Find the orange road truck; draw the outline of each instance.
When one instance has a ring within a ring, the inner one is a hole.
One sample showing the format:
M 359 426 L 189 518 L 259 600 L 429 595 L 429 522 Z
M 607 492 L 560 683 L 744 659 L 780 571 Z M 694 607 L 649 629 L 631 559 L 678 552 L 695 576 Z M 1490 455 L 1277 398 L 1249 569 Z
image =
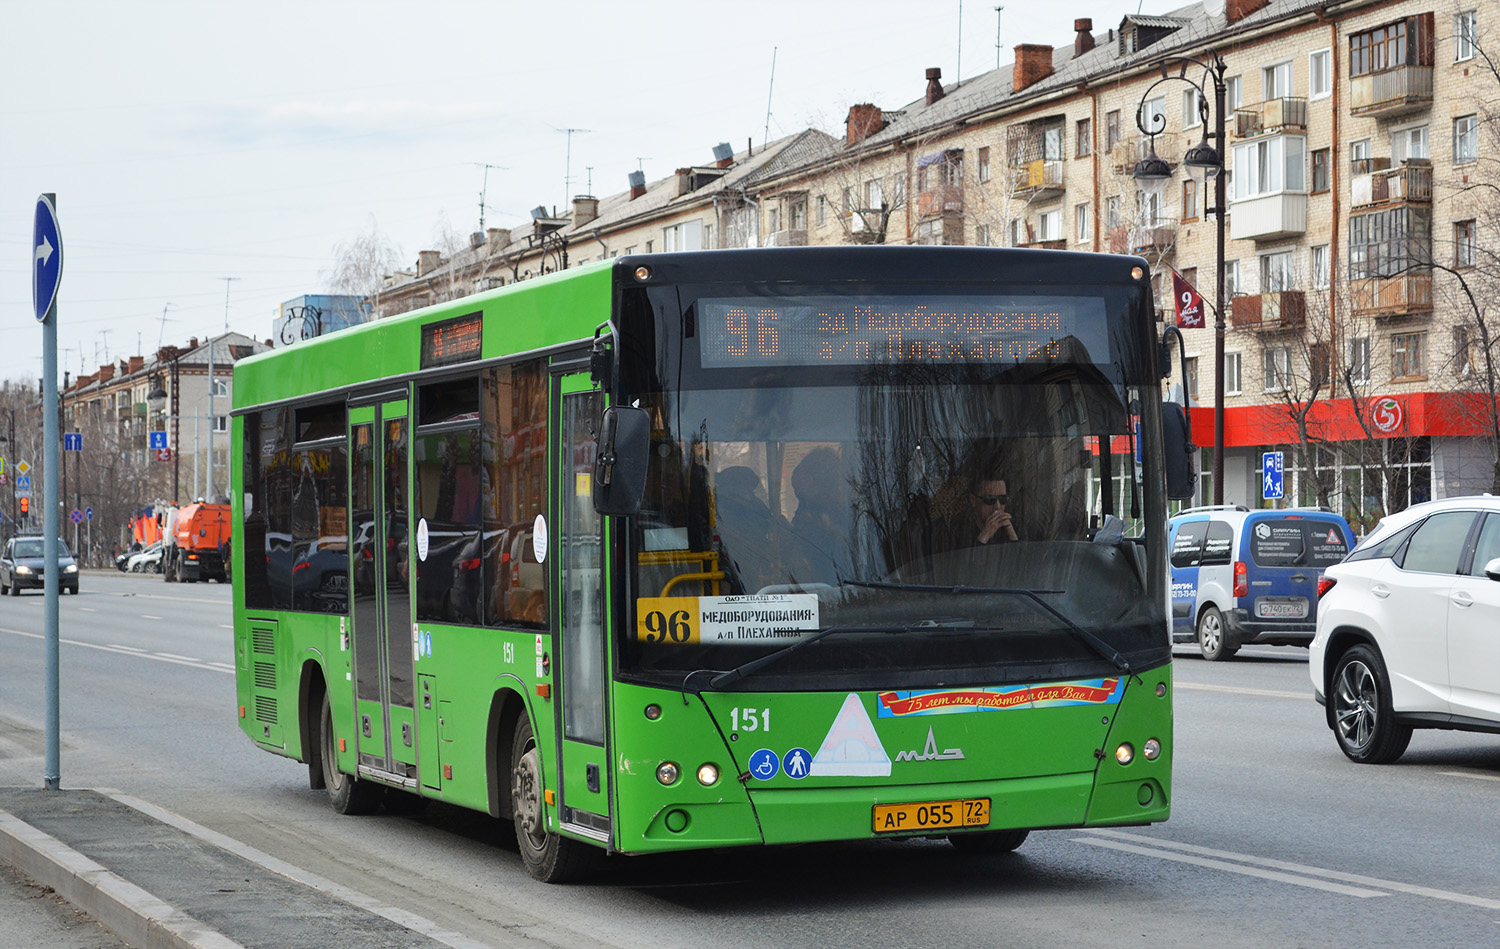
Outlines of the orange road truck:
M 178 512 L 174 534 L 176 549 L 173 563 L 162 571 L 167 582 L 194 582 L 211 579 L 227 583 L 231 528 L 231 509 L 229 504 L 200 503 L 186 505 Z

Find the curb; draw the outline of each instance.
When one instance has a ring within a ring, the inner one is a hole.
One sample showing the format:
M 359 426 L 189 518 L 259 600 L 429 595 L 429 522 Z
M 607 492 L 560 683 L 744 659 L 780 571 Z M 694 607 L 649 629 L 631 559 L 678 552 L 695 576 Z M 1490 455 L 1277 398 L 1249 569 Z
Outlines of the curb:
M 48 886 L 125 941 L 142 949 L 244 949 L 240 944 L 207 927 L 194 918 L 123 879 L 49 835 L 0 810 L 0 860 L 6 861 L 42 885 Z

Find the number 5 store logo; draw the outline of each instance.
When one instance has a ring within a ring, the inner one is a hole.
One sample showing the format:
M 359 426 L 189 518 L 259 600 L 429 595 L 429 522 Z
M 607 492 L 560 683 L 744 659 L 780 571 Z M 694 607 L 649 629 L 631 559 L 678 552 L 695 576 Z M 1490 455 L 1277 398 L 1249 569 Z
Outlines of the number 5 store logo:
M 1391 397 L 1383 397 L 1373 400 L 1371 410 L 1371 420 L 1376 431 L 1382 434 L 1391 434 L 1400 428 L 1404 420 L 1402 407 L 1399 401 Z

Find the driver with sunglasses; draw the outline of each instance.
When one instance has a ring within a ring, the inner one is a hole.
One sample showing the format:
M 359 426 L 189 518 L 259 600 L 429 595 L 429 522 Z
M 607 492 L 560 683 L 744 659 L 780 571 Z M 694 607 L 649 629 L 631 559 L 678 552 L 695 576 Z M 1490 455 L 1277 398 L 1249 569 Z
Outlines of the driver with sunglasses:
M 968 501 L 971 517 L 955 531 L 954 547 L 974 547 L 1016 541 L 1017 537 L 1012 516 L 1009 512 L 1009 500 L 1006 481 L 1002 478 L 981 475 L 970 484 Z

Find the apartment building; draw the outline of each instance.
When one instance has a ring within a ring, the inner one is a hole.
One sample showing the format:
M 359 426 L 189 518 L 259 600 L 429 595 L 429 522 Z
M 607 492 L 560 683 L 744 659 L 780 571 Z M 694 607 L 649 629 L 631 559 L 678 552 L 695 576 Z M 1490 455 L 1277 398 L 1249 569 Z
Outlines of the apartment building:
M 1479 337 L 1458 281 L 1475 262 L 1478 206 L 1468 190 L 1489 173 L 1479 160 L 1485 100 L 1500 88 L 1480 51 L 1500 18 L 1497 0 L 1350 0 L 1212 0 L 1153 15 L 1132 15 L 1101 31 L 1082 18 L 1069 45 L 1020 44 L 1011 65 L 944 86 L 939 69 L 925 69 L 920 97 L 898 108 L 853 104 L 841 138 L 811 130 L 737 155 L 718 148 L 714 164 L 650 183 L 633 174 L 630 190 L 605 199 L 578 198 L 571 219 L 536 211 L 532 230 L 495 233 L 449 261 L 427 252 L 414 274 L 396 276 L 384 292 L 394 311 L 434 300 L 435 284 L 454 296 L 580 262 L 630 253 L 724 247 L 851 243 L 979 244 L 1140 254 L 1151 263 L 1160 313 L 1171 314 L 1173 271 L 1197 286 L 1210 306 L 1209 327 L 1186 330 L 1195 440 L 1204 447 L 1202 497 L 1211 497 L 1215 363 L 1212 307 L 1222 279 L 1224 307 L 1225 500 L 1260 505 L 1263 453 L 1285 451 L 1288 503 L 1328 503 L 1364 521 L 1424 499 L 1488 490 L 1496 472 L 1473 343 Z M 1190 147 L 1207 143 L 1223 154 L 1227 212 L 1223 273 L 1217 276 L 1217 181 L 1194 179 L 1182 162 Z M 1155 154 L 1171 172 L 1164 184 L 1146 187 L 1132 175 L 1139 161 Z M 1222 79 L 1224 108 L 1218 111 L 1215 79 Z M 1222 114 L 1226 140 L 1211 137 Z

